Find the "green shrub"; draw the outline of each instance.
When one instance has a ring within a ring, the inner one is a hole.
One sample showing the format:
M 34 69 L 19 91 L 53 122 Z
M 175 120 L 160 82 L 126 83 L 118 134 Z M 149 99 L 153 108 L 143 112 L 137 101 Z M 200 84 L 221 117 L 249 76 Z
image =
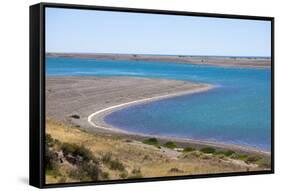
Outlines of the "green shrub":
M 214 148 L 210 147 L 206 147 L 199 150 L 201 151 L 201 152 L 209 154 L 214 153 L 215 153 L 216 150 Z
M 90 181 L 91 179 L 87 176 L 87 172 L 83 170 L 79 165 L 77 168 L 78 169 L 72 169 L 69 173 L 69 177 L 80 181 Z
M 159 143 L 157 139 L 155 138 L 147 138 L 149 139 L 145 139 L 143 142 L 144 144 L 153 145 L 157 147 L 159 147 Z
M 45 154 L 45 169 L 48 170 L 55 170 L 57 166 L 57 159 L 58 161 L 56 153 L 48 147 L 46 147 Z
M 109 173 L 107 172 L 101 172 L 101 176 L 103 180 L 108 180 L 109 178 Z
M 117 159 L 115 160 L 111 160 L 109 163 L 109 167 L 111 170 L 115 170 L 124 171 L 125 169 L 124 165 Z
M 190 152 L 195 151 L 195 148 L 189 147 L 185 147 L 183 151 L 184 152 Z
M 245 161 L 247 163 L 254 163 L 261 159 L 261 157 L 255 155 L 251 155 L 250 157 L 249 155 Z
M 54 142 L 55 142 L 53 138 L 52 138 L 50 134 L 46 134 L 45 139 L 45 144 L 49 147 L 53 147 L 54 146 Z
M 86 172 L 87 176 L 91 179 L 89 180 L 95 181 L 99 179 L 99 176 L 101 172 L 101 170 L 100 170 L 98 165 L 93 163 L 84 162 L 81 166 L 81 170 L 85 172 Z
M 140 174 L 141 172 L 140 168 L 135 168 L 132 170 L 132 174 Z
M 82 181 L 93 181 L 97 180 L 102 176 L 102 172 L 97 164 L 89 162 L 85 162 L 85 161 L 80 164 L 76 166 L 78 167 L 74 169 L 69 172 L 69 177 Z
M 76 119 L 80 119 L 80 116 L 76 114 L 72 114 L 74 115 L 70 115 L 70 117 Z
M 112 155 L 113 154 L 109 152 L 105 154 L 104 154 L 101 159 L 103 162 L 104 163 L 109 166 L 110 169 L 113 170 L 117 170 L 121 171 L 125 170 L 125 168 L 123 164 L 117 159 L 113 159 Z
M 58 158 L 56 153 L 55 152 L 52 148 L 54 145 L 54 139 L 48 134 L 46 134 L 45 149 L 45 167 L 46 171 L 53 171 L 57 169 L 57 164 Z
M 247 159 L 248 155 L 244 154 L 241 154 L 235 153 L 230 156 L 233 160 L 234 159 L 245 161 Z
M 64 155 L 65 156 L 69 154 L 75 157 L 79 156 L 82 157 L 83 160 L 87 161 L 94 160 L 92 161 L 96 163 L 98 162 L 96 158 L 92 155 L 91 151 L 82 145 L 81 146 L 74 144 L 67 143 L 63 143 L 62 145 L 61 143 L 61 149 Z
M 172 168 L 167 172 L 174 173 L 183 173 L 184 171 L 177 168 Z
M 231 150 L 228 150 L 224 152 L 224 155 L 228 157 L 235 153 L 235 152 Z
M 142 174 L 141 173 L 141 169 L 140 168 L 136 168 L 132 170 L 132 175 L 129 176 L 128 179 L 134 179 L 143 178 Z
M 119 174 L 120 178 L 124 179 L 128 176 L 128 172 L 126 170 L 124 173 L 123 171 L 120 175 Z
M 105 154 L 102 156 L 102 161 L 105 163 L 109 163 L 112 159 L 112 153 L 109 152 Z
M 64 155 L 71 154 L 73 154 L 74 153 L 76 149 L 76 145 L 75 145 L 68 143 L 62 143 L 61 145 L 61 149 Z
M 78 146 L 78 148 L 74 154 L 83 157 L 84 160 L 88 161 L 93 160 L 93 162 L 97 162 L 97 161 L 93 156 L 90 150 L 83 146 Z
M 171 149 L 177 148 L 177 146 L 174 142 L 168 141 L 170 142 L 165 143 L 163 146 Z
M 266 168 L 267 169 L 271 168 L 271 164 L 270 159 L 267 159 L 264 158 L 260 159 L 258 162 L 257 160 L 257 165 L 261 168 Z
M 234 154 L 235 152 L 231 150 L 219 150 L 221 151 L 217 151 L 213 154 L 219 155 L 223 155 L 228 157 Z
M 78 168 L 70 171 L 69 176 L 74 179 L 76 179 L 82 181 L 95 181 L 100 179 L 100 175 L 102 177 L 107 175 L 102 172 L 97 164 L 90 162 L 84 162 L 76 167 Z

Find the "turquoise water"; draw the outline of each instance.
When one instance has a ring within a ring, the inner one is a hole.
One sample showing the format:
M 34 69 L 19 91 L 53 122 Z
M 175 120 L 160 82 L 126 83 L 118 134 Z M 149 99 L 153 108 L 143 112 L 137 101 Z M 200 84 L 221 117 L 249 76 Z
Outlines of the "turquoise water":
M 137 132 L 154 135 L 173 136 L 183 138 L 187 138 L 236 144 L 255 147 L 265 150 L 270 150 L 271 146 L 271 93 L 270 84 L 271 74 L 270 69 L 262 69 L 230 68 L 185 64 L 158 62 L 128 61 L 111 61 L 88 59 L 62 58 L 47 58 L 46 65 L 46 70 L 47 76 L 124 76 L 158 78 L 162 78 L 193 81 L 213 84 L 218 87 L 207 92 L 175 97 L 144 104 L 129 107 L 112 113 L 104 118 L 106 122 L 119 128 L 134 132 Z

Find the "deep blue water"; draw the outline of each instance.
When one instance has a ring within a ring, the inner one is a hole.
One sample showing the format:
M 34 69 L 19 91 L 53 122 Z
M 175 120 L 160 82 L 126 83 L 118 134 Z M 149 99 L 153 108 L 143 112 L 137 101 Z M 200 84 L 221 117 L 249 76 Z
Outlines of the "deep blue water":
M 255 147 L 265 150 L 270 150 L 271 136 L 271 110 L 270 101 L 271 103 L 270 84 L 271 74 L 270 69 L 227 68 L 221 67 L 159 62 L 127 61 L 111 61 L 88 59 L 64 58 L 47 58 L 46 65 L 46 70 L 47 76 L 124 76 L 158 78 L 165 78 L 208 83 L 217 85 L 217 88 L 206 92 L 176 97 L 167 99 L 129 107 L 115 112 L 105 117 L 106 122 L 119 128 L 134 132 L 140 132 L 145 134 L 171 136 L 221 142 L 230 143 Z

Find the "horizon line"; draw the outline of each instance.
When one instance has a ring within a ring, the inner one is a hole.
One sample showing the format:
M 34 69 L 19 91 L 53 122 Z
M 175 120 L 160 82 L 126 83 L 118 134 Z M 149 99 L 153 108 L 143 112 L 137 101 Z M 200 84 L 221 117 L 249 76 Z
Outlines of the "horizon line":
M 252 56 L 246 55 L 248 56 L 228 55 L 208 55 L 190 54 L 160 54 L 142 53 L 107 53 L 89 52 L 45 52 L 45 54 L 111 54 L 128 55 L 149 55 L 154 56 L 152 55 L 159 56 L 188 56 L 209 57 L 242 57 L 249 57 L 254 58 L 252 57 L 261 58 L 271 58 L 271 54 L 270 56 Z

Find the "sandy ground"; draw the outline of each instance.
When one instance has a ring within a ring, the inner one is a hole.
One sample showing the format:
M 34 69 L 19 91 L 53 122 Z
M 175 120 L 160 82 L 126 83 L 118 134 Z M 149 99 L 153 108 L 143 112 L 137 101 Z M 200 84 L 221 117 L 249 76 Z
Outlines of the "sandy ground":
M 47 117 L 60 121 L 75 124 L 84 127 L 92 127 L 88 122 L 88 115 L 105 108 L 141 99 L 149 98 L 157 96 L 166 96 L 185 93 L 197 89 L 209 87 L 207 84 L 198 84 L 189 82 L 172 80 L 160 79 L 137 78 L 117 77 L 47 77 L 46 84 L 46 109 Z M 79 119 L 72 117 L 74 115 L 79 115 Z
M 182 55 L 174 56 L 170 56 L 148 55 L 126 54 L 95 54 L 61 53 L 47 53 L 47 57 L 58 57 L 81 58 L 91 58 L 95 59 L 114 60 L 125 60 L 144 61 L 148 61 L 171 62 L 176 62 L 186 64 L 198 64 L 211 65 L 227 67 L 240 67 L 263 68 L 267 68 L 271 67 L 271 58 L 249 57 L 229 57 L 207 56 L 180 56 Z

